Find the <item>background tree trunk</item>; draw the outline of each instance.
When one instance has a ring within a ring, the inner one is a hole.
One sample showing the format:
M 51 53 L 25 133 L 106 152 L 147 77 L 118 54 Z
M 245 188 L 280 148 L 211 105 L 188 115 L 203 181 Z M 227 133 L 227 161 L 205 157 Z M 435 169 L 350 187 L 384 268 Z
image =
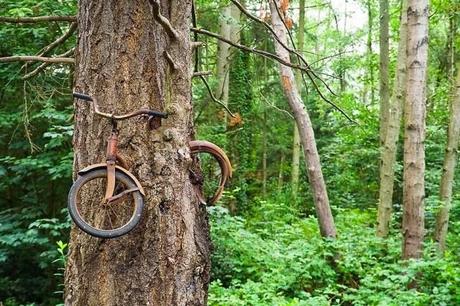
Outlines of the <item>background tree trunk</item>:
M 384 142 L 387 130 L 389 107 L 390 92 L 389 81 L 389 5 L 388 0 L 379 0 L 380 6 L 379 5 L 380 16 L 379 20 L 380 26 L 379 34 L 380 64 L 379 75 L 380 73 L 380 88 L 379 92 L 380 100 L 380 146 L 382 146 Z
M 367 0 L 368 22 L 367 45 L 367 63 L 369 74 L 369 83 L 366 87 L 368 86 L 370 90 L 370 104 L 374 105 L 375 99 L 375 91 L 374 87 L 375 79 L 374 75 L 373 56 L 373 50 L 372 45 L 373 37 L 372 32 L 373 34 L 373 23 L 372 0 Z
M 424 230 L 424 187 L 425 157 L 424 144 L 425 136 L 426 94 L 427 61 L 428 55 L 428 19 L 429 13 L 428 0 L 408 0 L 407 16 L 408 20 L 407 55 L 407 78 L 406 97 L 404 113 L 405 117 L 404 162 L 404 182 L 403 197 L 404 201 L 403 222 L 403 259 L 422 257 Z
M 298 187 L 299 183 L 300 163 L 300 150 L 301 148 L 299 131 L 296 123 L 294 123 L 293 147 L 292 156 L 291 184 L 292 190 L 292 195 L 293 199 L 297 199 Z M 299 20 L 297 36 L 297 46 L 298 52 L 302 53 L 304 46 L 304 36 L 305 14 L 305 0 L 300 0 L 299 5 Z M 300 88 L 301 88 L 300 84 L 302 84 L 302 77 L 301 72 L 297 70 L 295 76 L 297 85 L 298 83 Z M 301 93 L 301 89 L 299 93 Z
M 216 96 L 224 105 L 228 106 L 229 96 L 229 85 L 231 58 L 231 46 L 228 44 L 219 40 L 218 43 L 217 70 L 217 78 L 218 82 Z M 230 3 L 222 8 L 220 19 L 220 36 L 221 36 L 234 42 L 239 42 L 240 37 L 238 25 L 240 17 L 240 10 L 234 5 Z M 227 114 L 224 115 L 225 123 L 227 122 Z
M 440 251 L 444 252 L 446 245 L 446 238 L 448 229 L 449 217 L 449 213 L 452 206 L 452 192 L 454 176 L 458 155 L 458 151 L 460 132 L 460 59 L 457 62 L 457 73 L 456 82 L 454 82 L 453 97 L 452 96 L 450 115 L 447 139 L 447 143 L 444 160 L 443 170 L 440 188 L 440 199 L 442 206 L 438 213 L 436 223 L 435 239 L 438 243 Z
M 310 186 L 311 187 L 321 234 L 324 237 L 336 237 L 336 231 L 334 222 L 329 203 L 326 187 L 323 176 L 312 125 L 307 110 L 301 99 L 292 69 L 284 65 L 280 65 L 280 72 L 282 87 L 292 110 L 299 130 L 304 151 Z M 275 33 L 285 45 L 288 45 L 287 36 L 287 31 L 275 5 L 279 5 L 279 0 L 274 1 L 270 1 L 271 20 Z M 279 43 L 275 40 L 275 48 L 276 54 L 284 60 L 290 62 L 289 52 Z
M 164 28 L 155 20 L 149 2 L 144 0 L 122 1 L 98 1 L 80 0 L 79 4 L 78 21 L 79 31 L 76 64 L 75 89 L 90 94 L 98 99 L 101 109 L 107 112 L 123 113 L 143 107 L 169 112 L 170 116 L 157 131 L 148 131 L 136 119 L 123 122 L 120 127 L 120 151 L 127 159 L 132 173 L 139 179 L 146 191 L 145 204 L 142 221 L 130 234 L 117 239 L 103 240 L 92 237 L 75 228 L 72 229 L 65 283 L 65 305 L 206 305 L 210 265 L 208 228 L 205 208 L 198 205 L 189 177 L 188 169 L 191 165 L 188 143 L 193 136 L 191 93 L 191 53 L 189 39 L 191 1 L 162 1 L 161 13 L 170 20 L 178 35 L 177 39 L 170 38 Z M 78 101 L 75 105 L 75 131 L 74 138 L 75 158 L 74 171 L 105 159 L 105 139 L 110 132 L 109 121 L 94 115 L 88 104 Z M 167 51 L 170 55 L 176 67 L 172 68 L 165 56 Z M 93 205 L 91 198 L 83 198 L 84 205 Z
M 392 212 L 392 203 L 394 182 L 397 145 L 400 133 L 401 115 L 406 89 L 405 90 L 406 78 L 406 55 L 407 33 L 407 0 L 402 0 L 402 7 L 399 33 L 399 39 L 396 75 L 388 113 L 388 121 L 386 125 L 386 129 L 384 141 L 381 150 L 380 182 L 377 227 L 377 236 L 382 237 L 388 237 Z

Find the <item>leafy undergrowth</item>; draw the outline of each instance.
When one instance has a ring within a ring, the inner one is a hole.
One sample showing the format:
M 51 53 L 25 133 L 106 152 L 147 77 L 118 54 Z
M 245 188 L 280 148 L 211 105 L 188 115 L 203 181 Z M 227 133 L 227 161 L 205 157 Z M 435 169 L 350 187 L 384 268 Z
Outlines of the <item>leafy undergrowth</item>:
M 247 220 L 241 217 L 231 216 L 226 209 L 219 207 L 210 209 L 214 250 L 213 255 L 212 282 L 210 286 L 209 305 L 342 305 L 460 305 L 460 258 L 449 252 L 442 260 L 436 253 L 434 245 L 428 243 L 425 247 L 425 256 L 423 260 L 404 262 L 400 260 L 401 240 L 397 231 L 386 240 L 376 238 L 374 227 L 375 214 L 357 210 L 342 210 L 335 219 L 340 235 L 336 241 L 319 239 L 316 220 L 312 218 L 301 218 L 292 213 L 286 204 L 272 204 L 260 200 L 258 218 Z M 269 213 L 275 209 L 278 216 L 284 211 L 284 218 L 272 219 Z

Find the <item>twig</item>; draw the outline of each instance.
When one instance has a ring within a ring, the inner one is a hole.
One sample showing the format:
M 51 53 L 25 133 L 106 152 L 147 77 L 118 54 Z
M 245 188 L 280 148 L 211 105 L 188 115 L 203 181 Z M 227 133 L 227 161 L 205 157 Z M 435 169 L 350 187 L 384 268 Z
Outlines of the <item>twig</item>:
M 149 0 L 150 4 L 151 4 L 153 13 L 155 18 L 158 23 L 160 23 L 169 36 L 174 39 L 178 39 L 179 36 L 177 32 L 172 26 L 169 20 L 161 14 L 160 9 L 160 4 L 158 0 Z
M 44 48 L 35 55 L 40 56 L 46 55 L 49 51 L 50 51 L 60 44 L 66 41 L 73 33 L 76 29 L 77 28 L 77 24 L 76 22 L 72 22 L 69 28 L 69 30 L 53 42 Z
M 52 63 L 75 64 L 74 63 L 75 60 L 73 58 L 63 57 L 51 57 L 31 56 L 12 56 L 8 57 L 0 57 L 0 63 L 5 62 L 26 61 L 38 61 Z
M 0 23 L 32 23 L 45 22 L 60 21 L 75 22 L 76 20 L 76 16 L 39 16 L 37 17 L 0 17 Z
M 21 78 L 24 80 L 28 79 L 36 75 L 42 71 L 47 67 L 51 65 L 53 63 L 47 62 L 46 62 L 40 65 L 35 69 L 29 73 L 28 73 Z M 73 48 L 68 51 L 62 54 L 58 55 L 58 57 L 66 57 L 72 54 L 73 53 L 75 48 Z
M 73 33 L 76 29 L 77 27 L 77 23 L 73 21 L 69 28 L 69 30 L 57 39 L 47 46 L 43 48 L 37 53 L 34 55 L 38 56 L 42 56 L 44 55 L 53 49 L 67 40 Z M 28 63 L 26 62 L 21 68 L 21 70 L 26 68 L 28 67 Z M 67 55 L 62 55 L 65 56 Z M 57 56 L 60 57 L 62 56 Z
M 200 76 L 201 79 L 204 83 L 207 89 L 212 100 L 222 106 L 227 112 L 231 117 L 235 118 L 235 116 L 226 105 L 217 99 L 214 95 L 211 89 L 209 84 L 204 76 Z
M 200 41 L 194 41 L 189 44 L 191 44 L 191 48 L 194 49 L 195 49 L 203 45 L 204 43 Z
M 262 97 L 266 104 L 267 104 L 271 107 L 279 111 L 280 112 L 284 113 L 290 117 L 290 118 L 294 120 L 295 119 L 293 115 L 286 110 L 278 108 L 277 106 L 269 102 L 269 101 L 260 91 L 259 94 Z
M 211 75 L 212 73 L 212 71 L 196 71 L 198 72 L 194 72 L 192 77 L 197 77 Z
M 262 50 L 253 48 L 233 42 L 213 32 L 208 31 L 203 29 L 195 28 L 191 28 L 191 31 L 212 37 L 227 43 L 239 49 L 252 53 L 260 55 L 267 58 L 272 59 L 286 66 L 304 71 L 309 71 L 310 69 L 304 66 L 299 65 L 291 63 L 287 61 L 272 53 Z

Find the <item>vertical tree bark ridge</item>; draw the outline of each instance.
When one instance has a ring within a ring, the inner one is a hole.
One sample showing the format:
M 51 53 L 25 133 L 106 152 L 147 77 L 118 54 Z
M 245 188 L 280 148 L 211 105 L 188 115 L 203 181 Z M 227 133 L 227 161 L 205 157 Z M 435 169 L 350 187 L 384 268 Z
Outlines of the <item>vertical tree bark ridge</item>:
M 385 138 L 381 150 L 380 182 L 378 211 L 377 224 L 377 236 L 382 237 L 388 237 L 392 212 L 392 203 L 396 160 L 397 146 L 400 130 L 402 108 L 404 103 L 406 78 L 406 63 L 407 17 L 407 0 L 403 0 L 400 22 L 398 51 L 397 62 L 397 68 L 394 85 L 390 102 L 388 114 L 388 121 L 386 128 Z
M 427 61 L 428 55 L 428 19 L 429 13 L 428 0 L 408 0 L 407 16 L 408 20 L 407 55 L 407 63 L 406 98 L 404 111 L 405 125 L 404 152 L 404 184 L 403 193 L 404 205 L 402 230 L 403 234 L 403 242 L 402 253 L 404 259 L 421 257 L 423 250 L 424 226 L 424 185 L 425 159 L 424 142 L 425 138 L 426 94 Z
M 389 88 L 389 4 L 388 0 L 379 0 L 380 5 L 379 7 L 380 15 L 379 22 L 380 26 L 379 35 L 380 62 L 379 60 L 380 88 L 379 92 L 380 98 L 380 146 L 383 145 L 385 138 L 385 134 L 388 128 L 387 127 L 389 112 L 390 86 Z
M 321 168 L 320 160 L 316 145 L 313 128 L 306 108 L 301 99 L 292 69 L 284 65 L 280 65 L 280 76 L 283 89 L 294 115 L 300 134 L 305 156 L 306 166 L 308 174 L 310 186 L 312 190 L 313 196 L 321 234 L 324 237 L 336 237 L 336 230 L 328 199 L 327 191 Z M 280 0 L 270 1 L 271 19 L 272 25 L 276 34 L 284 44 L 288 45 L 287 36 L 287 31 L 275 5 L 279 6 Z M 283 48 L 281 44 L 275 41 L 275 48 L 276 54 L 285 60 L 290 61 L 289 52 Z
M 297 199 L 298 187 L 299 183 L 300 165 L 300 150 L 301 148 L 299 131 L 296 123 L 294 123 L 294 128 L 292 158 L 292 168 L 291 177 L 292 195 L 293 199 Z M 305 0 L 300 0 L 299 5 L 299 20 L 297 38 L 297 48 L 301 54 L 303 52 L 304 42 L 304 35 L 305 13 Z M 295 75 L 297 84 L 301 84 L 302 80 L 301 72 L 297 70 Z
M 193 136 L 191 94 L 191 52 L 189 34 L 191 7 L 191 1 L 161 1 L 161 13 L 169 19 L 180 37 L 172 42 L 162 26 L 155 21 L 148 1 L 141 0 L 125 1 L 98 1 L 80 0 L 78 16 L 79 32 L 76 64 L 75 88 L 79 91 L 90 94 L 97 98 L 102 109 L 108 112 L 123 113 L 143 107 L 147 107 L 168 112 L 170 116 L 157 131 L 146 131 L 145 126 L 133 119 L 120 124 L 120 152 L 126 157 L 132 173 L 139 179 L 146 191 L 145 204 L 142 221 L 131 233 L 118 239 L 106 240 L 97 239 L 87 235 L 74 227 L 71 232 L 70 249 L 65 279 L 65 305 L 205 305 L 210 268 L 208 227 L 205 209 L 199 206 L 188 175 L 191 160 L 188 145 Z M 75 124 L 74 143 L 75 153 L 74 170 L 105 159 L 105 139 L 110 131 L 109 122 L 94 115 L 87 104 L 78 101 L 75 105 Z M 169 53 L 175 64 L 173 70 L 165 57 L 165 52 Z M 81 197 L 85 205 L 94 205 L 92 199 Z
M 460 133 L 460 60 L 457 63 L 457 73 L 456 80 L 454 83 L 454 94 L 451 101 L 447 143 L 443 165 L 443 169 L 440 187 L 440 195 L 441 207 L 437 215 L 435 237 L 441 252 L 444 252 L 446 245 L 446 238 L 448 229 L 449 217 L 449 213 L 452 206 L 452 192 L 455 170 L 457 162 Z

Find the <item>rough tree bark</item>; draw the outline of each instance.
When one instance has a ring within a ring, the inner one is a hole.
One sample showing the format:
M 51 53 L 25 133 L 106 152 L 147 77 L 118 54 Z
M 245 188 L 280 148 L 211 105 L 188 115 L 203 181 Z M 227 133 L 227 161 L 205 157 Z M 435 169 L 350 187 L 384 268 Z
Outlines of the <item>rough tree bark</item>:
M 78 15 L 79 32 L 76 62 L 75 89 L 90 94 L 98 99 L 101 109 L 108 112 L 123 113 L 144 107 L 165 111 L 171 114 L 159 130 L 151 132 L 134 119 L 121 124 L 119 149 L 131 165 L 129 170 L 139 179 L 146 191 L 145 204 L 142 221 L 131 233 L 118 239 L 102 240 L 87 235 L 74 227 L 71 232 L 70 250 L 65 278 L 65 305 L 206 305 L 210 265 L 208 228 L 205 208 L 200 206 L 193 192 L 188 170 L 191 165 L 188 143 L 193 137 L 191 94 L 191 52 L 189 35 L 191 8 L 191 1 L 161 1 L 161 14 L 168 18 L 176 33 L 169 32 L 154 17 L 149 1 L 143 0 L 123 1 L 98 1 L 80 0 Z M 75 125 L 74 144 L 75 152 L 74 171 L 91 164 L 103 161 L 105 156 L 105 140 L 110 131 L 109 122 L 94 115 L 87 103 L 77 102 L 75 106 Z M 87 205 L 94 204 L 89 196 L 82 200 Z
M 408 0 L 407 16 L 408 20 L 407 39 L 407 64 L 406 97 L 404 111 L 405 126 L 404 155 L 403 222 L 402 226 L 403 238 L 402 254 L 404 259 L 421 257 L 423 249 L 424 227 L 424 186 L 425 158 L 424 144 L 425 136 L 426 96 L 426 88 L 428 45 L 428 19 L 429 13 L 428 0 Z
M 436 225 L 435 238 L 438 244 L 440 252 L 444 252 L 446 245 L 446 238 L 448 230 L 449 217 L 449 213 L 452 206 L 452 192 L 455 169 L 457 163 L 460 132 L 460 59 L 457 63 L 457 73 L 456 80 L 454 83 L 453 96 L 451 101 L 447 143 L 444 160 L 440 189 L 440 200 L 442 204 L 437 216 Z
M 308 113 L 299 93 L 292 69 L 284 65 L 280 65 L 280 76 L 283 89 L 294 115 L 299 131 L 304 152 L 309 181 L 312 191 L 321 234 L 324 237 L 336 237 L 336 230 L 329 203 L 326 187 L 321 168 L 320 160 L 316 145 L 313 128 Z M 279 14 L 276 5 L 279 6 L 280 0 L 270 1 L 271 20 L 275 33 L 285 45 L 288 45 L 287 36 L 287 30 Z M 275 40 L 275 50 L 277 55 L 290 63 L 290 58 L 289 53 L 280 43 Z
M 292 164 L 291 179 L 292 195 L 293 199 L 297 199 L 298 187 L 299 183 L 300 163 L 300 152 L 301 148 L 299 131 L 296 123 L 294 123 L 293 147 L 292 156 Z M 304 36 L 305 14 L 305 0 L 299 0 L 299 20 L 297 36 L 297 48 L 300 53 L 304 52 L 303 51 L 304 43 Z M 296 76 L 295 74 L 297 84 L 302 84 L 302 77 L 300 71 L 296 71 Z
M 382 237 L 388 237 L 392 212 L 392 204 L 394 181 L 397 147 L 400 131 L 402 107 L 404 103 L 406 78 L 406 61 L 407 27 L 407 0 L 403 0 L 400 20 L 398 54 L 397 59 L 397 68 L 393 90 L 389 104 L 388 119 L 386 126 L 385 138 L 381 150 L 380 182 L 377 227 L 377 236 Z

